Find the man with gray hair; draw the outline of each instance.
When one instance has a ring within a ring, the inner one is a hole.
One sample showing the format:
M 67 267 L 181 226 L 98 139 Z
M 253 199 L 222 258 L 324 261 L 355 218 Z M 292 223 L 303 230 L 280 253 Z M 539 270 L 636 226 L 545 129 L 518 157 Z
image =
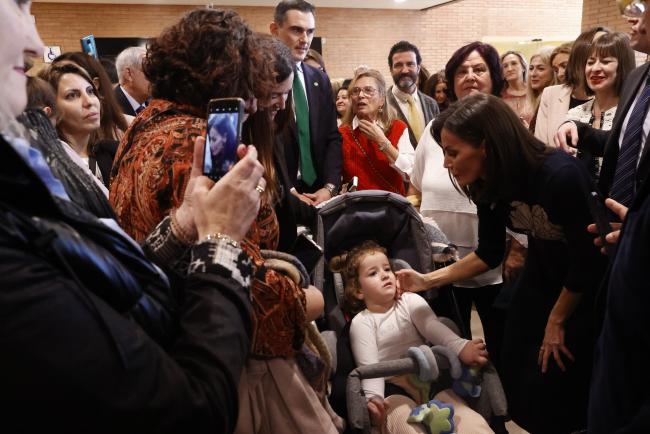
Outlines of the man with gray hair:
M 117 56 L 115 64 L 119 80 L 119 84 L 115 89 L 116 97 L 125 114 L 135 116 L 146 106 L 146 103 L 150 96 L 150 84 L 143 72 L 142 65 L 143 59 L 146 54 L 146 48 L 137 46 L 126 48 Z

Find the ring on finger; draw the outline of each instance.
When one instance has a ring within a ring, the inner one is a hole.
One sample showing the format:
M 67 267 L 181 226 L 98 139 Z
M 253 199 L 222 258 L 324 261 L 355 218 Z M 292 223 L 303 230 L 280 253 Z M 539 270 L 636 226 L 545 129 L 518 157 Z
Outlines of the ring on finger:
M 262 185 L 258 184 L 255 188 L 256 191 L 260 194 L 264 193 L 265 189 Z

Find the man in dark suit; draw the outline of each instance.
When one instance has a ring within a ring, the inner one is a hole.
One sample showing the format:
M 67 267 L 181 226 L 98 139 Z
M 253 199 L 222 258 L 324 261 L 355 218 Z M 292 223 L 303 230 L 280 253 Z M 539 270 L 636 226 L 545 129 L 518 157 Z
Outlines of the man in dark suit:
M 566 150 L 572 151 L 567 142 L 581 149 L 587 149 L 604 157 L 598 186 L 602 193 L 614 197 L 619 203 L 607 199 L 607 205 L 623 223 L 622 228 L 607 235 L 607 241 L 616 245 L 609 269 L 599 292 L 596 317 L 603 323 L 594 356 L 595 360 L 589 400 L 588 434 L 647 432 L 650 422 L 650 394 L 646 378 L 639 378 L 639 372 L 644 372 L 646 363 L 639 351 L 650 342 L 648 335 L 650 301 L 646 268 L 650 254 L 650 181 L 647 176 L 650 170 L 647 141 L 650 124 L 648 109 L 650 105 L 650 64 L 646 63 L 633 71 L 627 78 L 619 100 L 618 109 L 610 132 L 600 132 L 582 124 L 566 123 L 559 127 L 555 142 Z M 618 2 L 621 11 L 631 25 L 631 45 L 637 51 L 650 54 L 650 38 L 647 32 L 650 15 L 648 1 L 624 0 Z
M 575 153 L 577 148 L 603 158 L 598 187 L 602 194 L 618 201 L 627 207 L 631 205 L 634 195 L 650 172 L 650 159 L 648 155 L 647 137 L 650 130 L 650 117 L 648 111 L 650 100 L 649 63 L 645 63 L 631 72 L 626 79 L 620 95 L 617 111 L 610 131 L 597 130 L 586 124 L 578 122 L 566 122 L 560 126 L 555 137 L 555 143 L 569 153 Z M 637 9 L 637 16 L 628 16 L 627 19 L 631 26 L 630 36 L 632 49 L 650 55 L 650 43 L 644 22 L 648 19 L 641 15 L 647 6 L 645 1 L 640 2 L 627 0 L 627 3 L 641 5 L 641 9 Z M 624 156 L 622 151 L 627 132 L 630 144 L 634 162 L 631 173 L 625 173 L 624 161 L 620 161 L 619 155 Z M 629 133 L 633 133 L 634 128 L 627 128 L 632 119 L 639 119 L 638 127 L 642 131 L 633 138 Z
M 119 84 L 115 89 L 115 95 L 124 113 L 131 116 L 136 116 L 146 105 L 146 103 L 150 97 L 150 84 L 143 72 L 142 63 L 143 59 L 146 54 L 146 49 L 143 47 L 129 47 L 122 51 L 116 58 L 116 68 L 118 76 Z
M 387 103 L 395 110 L 397 117 L 408 125 L 409 137 L 414 148 L 416 147 L 425 127 L 439 112 L 439 108 L 435 100 L 419 91 L 417 84 L 422 59 L 418 47 L 406 41 L 400 41 L 391 48 L 388 58 L 388 62 L 395 85 L 390 87 L 387 93 Z
M 295 189 L 291 190 L 304 201 L 314 205 L 329 199 L 336 194 L 340 185 L 341 170 L 342 164 L 341 137 L 337 127 L 335 106 L 332 94 L 330 81 L 325 73 L 302 62 L 307 55 L 315 30 L 315 7 L 304 0 L 284 0 L 277 5 L 273 21 L 270 26 L 271 33 L 285 43 L 291 50 L 296 64 L 292 94 L 296 116 L 291 125 L 294 139 L 285 142 L 287 168 Z

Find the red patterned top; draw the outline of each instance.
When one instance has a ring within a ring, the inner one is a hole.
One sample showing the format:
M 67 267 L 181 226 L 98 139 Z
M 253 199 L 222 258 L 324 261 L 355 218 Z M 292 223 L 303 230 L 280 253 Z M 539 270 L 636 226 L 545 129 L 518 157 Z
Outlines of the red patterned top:
M 110 191 L 110 199 L 122 227 L 137 240 L 144 239 L 170 211 L 181 204 L 191 169 L 193 154 L 193 141 L 196 136 L 206 134 L 206 120 L 194 109 L 162 100 L 153 100 L 135 120 L 124 136 L 117 151 L 115 169 Z M 263 203 L 256 219 L 242 243 L 242 247 L 253 261 L 254 275 L 251 290 L 254 318 L 254 333 L 251 354 L 268 357 L 293 357 L 304 341 L 305 314 L 306 300 L 304 291 L 284 274 L 265 268 L 260 249 L 276 249 L 279 238 L 279 224 L 272 206 Z
M 137 241 L 143 240 L 172 209 L 180 206 L 189 177 L 193 156 L 193 141 L 196 136 L 205 135 L 206 129 L 205 113 L 195 108 L 180 105 L 164 100 L 153 100 L 133 122 L 122 138 L 115 157 L 110 188 L 110 200 L 122 228 Z
M 342 138 L 343 168 L 342 173 L 344 182 L 350 181 L 354 175 L 358 177 L 358 190 L 365 190 L 374 189 L 390 191 L 404 195 L 406 194 L 403 177 L 397 170 L 390 166 L 389 160 L 384 153 L 380 151 L 376 142 L 371 142 L 358 128 L 354 132 L 349 124 L 339 127 Z M 395 119 L 386 135 L 393 146 L 398 147 L 398 141 L 407 127 L 406 123 Z

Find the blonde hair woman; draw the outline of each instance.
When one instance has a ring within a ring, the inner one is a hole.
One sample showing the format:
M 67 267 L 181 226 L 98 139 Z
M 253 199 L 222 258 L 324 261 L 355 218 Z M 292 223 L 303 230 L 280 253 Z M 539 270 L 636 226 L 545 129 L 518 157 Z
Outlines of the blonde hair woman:
M 553 47 L 541 47 L 538 51 L 533 54 L 530 59 L 529 70 L 529 78 L 527 88 L 527 121 L 531 132 L 534 132 L 538 110 L 542 93 L 545 88 L 555 84 L 555 78 L 551 62 L 551 56 L 553 52 Z
M 390 191 L 405 195 L 405 182 L 410 174 L 414 163 L 415 152 L 410 142 L 407 124 L 396 119 L 386 103 L 386 84 L 382 75 L 377 70 L 367 69 L 357 74 L 348 87 L 348 93 L 351 103 L 339 129 L 342 136 L 343 166 L 343 180 L 347 182 L 355 175 L 358 179 L 358 190 L 376 189 Z

